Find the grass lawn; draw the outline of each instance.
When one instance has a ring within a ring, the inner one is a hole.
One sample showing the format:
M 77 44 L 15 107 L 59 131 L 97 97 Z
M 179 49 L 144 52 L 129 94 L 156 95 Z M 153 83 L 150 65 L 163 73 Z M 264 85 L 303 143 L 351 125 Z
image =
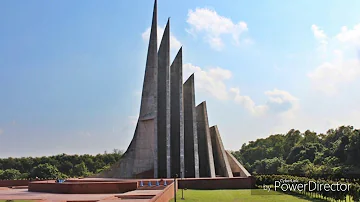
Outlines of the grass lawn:
M 260 189 L 256 190 L 248 190 L 250 189 L 244 190 L 184 190 L 184 200 L 181 200 L 181 195 L 182 193 L 180 188 L 177 193 L 177 201 L 198 202 L 202 201 L 211 202 L 304 202 L 308 201 L 319 202 L 323 202 L 326 200 L 319 199 L 315 199 L 307 196 L 299 195 L 290 195 L 277 192 L 273 191 L 268 192 Z M 171 201 L 174 202 L 173 198 Z

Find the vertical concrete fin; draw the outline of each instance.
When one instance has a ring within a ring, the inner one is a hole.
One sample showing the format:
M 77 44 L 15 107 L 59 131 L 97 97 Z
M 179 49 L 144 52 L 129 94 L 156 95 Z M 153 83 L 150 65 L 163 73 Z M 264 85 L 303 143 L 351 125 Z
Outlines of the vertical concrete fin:
M 180 177 L 183 178 L 184 178 L 185 170 L 184 151 L 184 119 L 183 100 L 183 72 L 182 53 L 182 48 L 183 50 L 182 46 L 179 51 L 181 59 L 180 57 L 181 64 L 179 67 L 179 88 L 180 86 L 179 92 L 180 100 L 179 98 L 180 104 Z
M 226 152 L 224 148 L 220 134 L 217 126 L 215 125 L 210 128 L 211 139 L 212 143 L 214 161 L 215 167 L 216 175 L 219 175 L 223 177 L 233 177 L 232 171 L 230 166 Z
M 182 87 L 183 83 L 182 78 L 182 49 L 181 47 L 170 67 L 170 113 L 171 114 L 170 119 L 170 128 L 171 132 L 170 145 L 171 153 L 170 151 L 171 159 L 171 177 L 178 175 L 179 177 L 183 177 L 184 171 L 184 131 L 183 102 L 183 91 Z
M 204 101 L 196 107 L 196 112 L 197 118 L 196 116 L 197 126 L 198 143 L 199 163 L 199 167 L 200 177 L 216 177 L 215 172 L 214 161 L 213 157 L 212 146 L 209 127 L 207 111 L 206 106 L 206 102 Z
M 145 71 L 140 108 L 139 117 L 132 141 L 121 159 L 108 170 L 99 174 L 98 176 L 120 178 L 150 178 L 155 176 L 155 166 L 154 162 L 157 162 L 157 82 L 158 68 L 157 45 L 157 1 L 155 0 L 150 35 Z
M 154 169 L 155 175 L 159 178 L 164 178 L 169 177 L 168 172 L 170 164 L 170 150 L 169 152 L 170 144 L 170 82 L 169 73 L 170 67 L 170 21 L 168 20 L 163 34 L 158 53 L 158 73 L 157 82 L 158 82 L 157 109 L 157 158 L 154 165 L 156 169 Z
M 157 82 L 158 68 L 157 45 L 157 1 L 155 0 L 150 35 L 144 78 L 139 116 L 133 138 L 129 146 L 121 159 L 108 170 L 107 170 L 99 174 L 97 176 L 119 178 L 148 178 L 155 177 L 155 171 L 156 167 L 154 162 L 157 162 Z
M 145 120 L 154 118 L 156 117 L 157 99 L 156 101 L 157 95 L 157 68 L 158 64 L 157 53 L 157 1 L 155 0 L 151 27 L 149 44 L 148 49 L 146 64 L 144 79 L 143 86 L 141 103 L 140 110 L 140 115 L 139 120 Z
M 198 149 L 198 145 L 196 123 L 195 97 L 194 80 L 194 74 L 192 74 L 186 81 L 183 86 L 184 120 L 184 142 L 185 148 L 184 152 L 185 166 L 185 178 L 192 177 L 199 178 L 199 164 Z

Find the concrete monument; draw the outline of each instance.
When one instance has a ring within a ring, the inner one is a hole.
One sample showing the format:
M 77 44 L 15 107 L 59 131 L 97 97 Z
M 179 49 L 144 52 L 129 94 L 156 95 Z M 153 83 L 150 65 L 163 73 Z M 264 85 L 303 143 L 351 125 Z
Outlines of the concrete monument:
M 167 22 L 158 51 L 157 48 L 157 1 L 155 0 L 150 35 L 142 93 L 139 117 L 133 138 L 128 148 L 120 160 L 110 168 L 96 175 L 96 177 L 111 178 L 170 178 L 175 176 L 187 178 L 216 177 L 231 177 L 235 176 L 246 177 L 251 176 L 242 165 L 229 152 L 225 150 L 217 126 L 209 127 L 207 108 L 205 101 L 195 107 L 195 88 L 194 75 L 192 75 L 183 83 L 182 67 L 182 47 L 178 52 L 174 60 L 170 66 L 170 20 Z

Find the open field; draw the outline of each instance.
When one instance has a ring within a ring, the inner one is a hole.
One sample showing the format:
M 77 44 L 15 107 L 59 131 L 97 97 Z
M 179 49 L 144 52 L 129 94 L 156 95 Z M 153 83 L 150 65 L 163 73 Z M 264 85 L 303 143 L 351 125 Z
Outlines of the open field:
M 273 191 L 269 192 L 264 191 L 260 189 L 258 190 L 199 190 L 184 190 L 184 200 L 181 200 L 182 191 L 178 189 L 177 196 L 178 201 L 197 202 L 203 201 L 212 202 L 289 202 L 287 201 L 296 202 L 304 202 L 308 201 L 317 202 L 324 202 L 325 200 L 320 199 L 316 199 L 301 195 L 298 196 L 285 194 Z M 172 202 L 175 200 L 171 200 Z

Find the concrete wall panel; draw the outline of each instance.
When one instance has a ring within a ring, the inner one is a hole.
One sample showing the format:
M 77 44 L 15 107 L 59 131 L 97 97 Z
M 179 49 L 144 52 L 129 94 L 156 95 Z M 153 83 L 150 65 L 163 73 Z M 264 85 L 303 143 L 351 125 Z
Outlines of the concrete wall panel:
M 211 140 L 208 121 L 207 111 L 206 106 L 206 102 L 203 102 L 197 106 L 196 109 L 197 134 L 198 138 L 198 144 L 199 166 L 199 173 L 200 177 L 215 177 L 215 170 L 213 156 Z
M 169 147 L 170 147 L 168 139 L 170 138 L 170 97 L 169 93 L 170 83 L 169 73 L 170 61 L 170 25 L 168 19 L 163 35 L 158 53 L 158 85 L 157 108 L 157 166 L 157 174 L 156 172 L 158 178 L 165 178 L 171 176 L 167 176 L 167 170 L 170 165 L 167 160 L 170 158 Z
M 178 177 L 183 177 L 184 169 L 184 131 L 183 102 L 183 92 L 182 85 L 183 87 L 182 76 L 182 47 L 177 54 L 170 68 L 170 126 L 171 136 L 170 141 L 170 145 L 171 153 L 170 151 L 171 159 L 171 178 L 178 174 Z
M 184 84 L 183 87 L 184 111 L 184 144 L 185 148 L 184 152 L 185 166 L 185 176 L 186 178 L 190 177 L 194 177 L 199 178 L 199 167 L 198 150 L 197 137 L 196 120 L 195 101 L 194 78 L 194 74 L 192 74 Z
M 220 136 L 217 126 L 212 126 L 210 129 L 211 140 L 212 144 L 214 161 L 216 175 L 218 175 L 224 177 L 233 177 L 233 176 L 229 162 Z

